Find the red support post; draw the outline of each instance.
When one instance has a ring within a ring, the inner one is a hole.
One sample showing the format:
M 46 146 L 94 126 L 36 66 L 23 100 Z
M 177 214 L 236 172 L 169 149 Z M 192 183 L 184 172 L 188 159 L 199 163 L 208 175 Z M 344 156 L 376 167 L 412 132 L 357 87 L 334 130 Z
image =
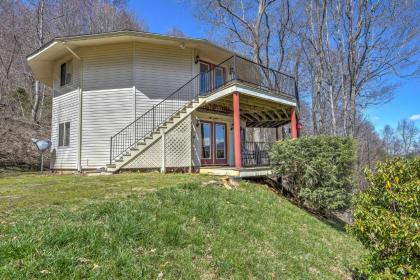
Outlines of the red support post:
M 235 163 L 235 167 L 240 169 L 242 165 L 241 160 L 241 145 L 240 140 L 241 142 L 240 127 L 240 107 L 239 92 L 233 92 L 233 110 L 234 130 L 234 145 Z
M 296 114 L 295 108 L 293 108 L 291 114 L 291 138 L 293 139 L 297 139 L 298 137 L 297 119 Z

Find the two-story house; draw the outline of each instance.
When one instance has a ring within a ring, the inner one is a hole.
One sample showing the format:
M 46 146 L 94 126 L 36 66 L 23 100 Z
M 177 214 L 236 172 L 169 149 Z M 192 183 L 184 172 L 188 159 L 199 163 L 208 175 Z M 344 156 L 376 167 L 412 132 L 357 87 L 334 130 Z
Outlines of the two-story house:
M 37 79 L 54 90 L 51 135 L 53 154 L 51 168 L 58 170 L 70 170 L 87 171 L 102 167 L 111 172 L 127 169 L 193 170 L 208 173 L 243 176 L 267 173 L 269 143 L 247 141 L 244 131 L 247 127 L 277 127 L 291 122 L 292 137 L 297 137 L 295 86 L 293 77 L 255 63 L 206 40 L 167 36 L 135 31 L 121 31 L 105 33 L 56 38 L 28 57 L 28 62 Z

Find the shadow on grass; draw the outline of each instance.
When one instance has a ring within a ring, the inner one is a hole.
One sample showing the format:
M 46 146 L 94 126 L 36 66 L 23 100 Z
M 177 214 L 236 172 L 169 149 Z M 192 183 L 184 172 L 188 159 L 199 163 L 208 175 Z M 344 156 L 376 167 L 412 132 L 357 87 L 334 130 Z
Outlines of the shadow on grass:
M 325 224 L 330 226 L 338 231 L 342 232 L 346 232 L 346 227 L 347 223 L 342 220 L 334 215 L 332 215 L 329 217 L 325 217 L 317 215 L 318 214 L 310 213 L 314 216 L 319 220 Z
M 331 227 L 340 232 L 346 233 L 346 227 L 347 223 L 332 213 L 327 215 L 323 215 L 319 213 L 315 212 L 311 209 L 304 206 L 300 204 L 290 191 L 289 191 L 279 182 L 270 178 L 266 177 L 262 177 L 260 178 L 253 178 L 252 181 L 256 183 L 263 184 L 269 187 L 270 190 L 281 196 L 286 199 L 291 203 L 299 208 L 304 210 L 323 223 Z

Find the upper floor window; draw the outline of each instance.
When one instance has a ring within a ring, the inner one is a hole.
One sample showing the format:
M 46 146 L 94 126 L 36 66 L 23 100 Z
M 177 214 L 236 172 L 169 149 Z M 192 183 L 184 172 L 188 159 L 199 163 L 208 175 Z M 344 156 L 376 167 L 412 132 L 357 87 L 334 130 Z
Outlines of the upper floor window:
M 64 86 L 70 84 L 72 81 L 72 63 L 73 62 L 69 61 L 60 65 L 60 86 Z
M 69 146 L 70 142 L 70 122 L 66 122 L 64 123 L 60 123 L 59 126 L 59 133 L 58 146 L 61 147 Z

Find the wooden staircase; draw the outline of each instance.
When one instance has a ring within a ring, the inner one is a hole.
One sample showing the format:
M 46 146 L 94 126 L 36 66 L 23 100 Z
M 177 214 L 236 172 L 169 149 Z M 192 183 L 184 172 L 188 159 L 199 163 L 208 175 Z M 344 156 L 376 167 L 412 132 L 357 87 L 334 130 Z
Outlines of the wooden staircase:
M 116 173 L 123 167 L 129 163 L 161 138 L 163 133 L 167 133 L 168 132 L 206 102 L 204 97 L 200 97 L 193 100 L 183 107 L 175 114 L 162 124 L 150 133 L 140 140 L 134 145 L 121 155 L 115 159 L 114 159 L 112 163 L 106 165 L 106 173 Z

